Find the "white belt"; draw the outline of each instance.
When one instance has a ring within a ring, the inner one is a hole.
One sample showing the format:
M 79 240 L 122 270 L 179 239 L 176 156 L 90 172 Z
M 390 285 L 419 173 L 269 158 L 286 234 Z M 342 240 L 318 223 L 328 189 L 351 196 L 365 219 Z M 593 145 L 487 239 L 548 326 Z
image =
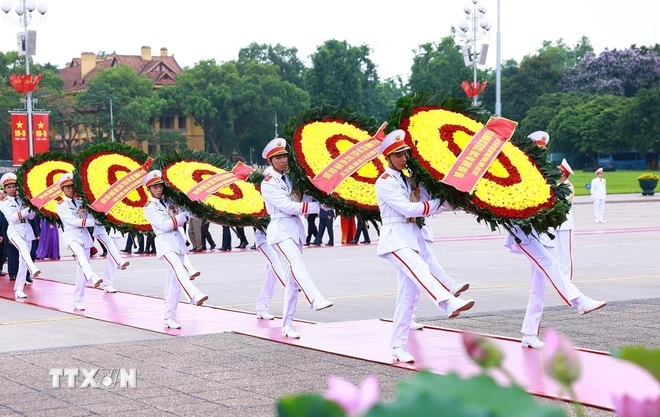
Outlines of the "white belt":
M 271 219 L 286 218 L 297 217 L 297 215 L 292 215 L 284 213 L 276 213 L 272 215 L 271 214 Z
M 382 219 L 382 222 L 385 226 L 385 224 L 406 223 L 414 223 L 415 219 L 414 218 L 396 217 L 388 217 Z

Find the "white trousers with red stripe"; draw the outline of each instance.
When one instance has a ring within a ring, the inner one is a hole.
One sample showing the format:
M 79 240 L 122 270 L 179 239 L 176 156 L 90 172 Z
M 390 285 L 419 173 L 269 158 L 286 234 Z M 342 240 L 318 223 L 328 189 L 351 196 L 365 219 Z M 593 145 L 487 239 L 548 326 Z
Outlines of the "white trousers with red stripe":
M 410 248 L 404 248 L 380 256 L 394 265 L 397 269 L 397 295 L 396 306 L 393 321 L 393 332 L 390 344 L 392 348 L 399 347 L 405 347 L 407 343 L 410 324 L 420 292 L 424 292 L 430 297 L 434 304 L 439 307 L 439 303 L 452 298 L 449 293 L 432 274 L 429 266 L 419 254 Z
M 76 281 L 74 289 L 73 300 L 74 303 L 82 303 L 84 299 L 85 286 L 89 283 L 96 279 L 96 275 L 91 266 L 90 261 L 90 253 L 89 249 L 85 249 L 79 242 L 73 241 L 67 245 L 68 249 L 72 252 L 77 262 Z
M 323 297 L 314 283 L 305 265 L 302 253 L 302 244 L 294 242 L 294 240 L 290 238 L 272 245 L 279 257 L 284 268 L 286 279 L 283 314 L 283 327 L 291 326 L 298 296 L 298 292 L 301 291 L 305 297 L 308 304 L 311 306 L 313 301 L 318 297 Z
M 556 255 L 563 273 L 568 279 L 572 281 L 574 272 L 573 255 L 573 230 L 560 230 L 555 231 L 556 238 L 555 241 Z
M 10 243 L 15 247 L 16 247 L 19 253 L 19 265 L 13 291 L 23 291 L 25 285 L 28 269 L 32 275 L 38 268 L 31 258 L 30 249 L 27 243 L 23 237 L 19 235 L 15 235 L 10 238 Z
M 432 275 L 440 284 L 443 288 L 449 292 L 457 282 L 447 274 L 445 270 L 440 265 L 429 243 L 427 241 L 420 255 L 429 268 Z M 421 293 L 418 292 L 415 302 L 415 310 L 417 307 Z
M 551 283 L 560 296 L 568 306 L 572 306 L 572 301 L 583 295 L 579 290 L 562 272 L 558 261 L 548 249 L 536 239 L 530 239 L 528 244 L 518 244 L 521 253 L 528 257 L 532 264 L 532 268 L 530 286 L 530 295 L 525 316 L 521 330 L 522 333 L 528 335 L 538 335 L 543 311 L 545 291 L 546 279 Z
M 108 251 L 106 267 L 104 273 L 104 277 L 103 286 L 113 286 L 114 276 L 116 272 L 125 261 L 121 256 L 116 244 L 124 238 L 112 238 L 107 235 L 99 235 L 95 237 L 101 241 Z
M 186 254 L 178 254 L 174 252 L 168 252 L 162 256 L 170 266 L 171 269 L 168 274 L 168 278 L 165 289 L 165 304 L 164 319 L 175 318 L 181 292 L 182 288 L 188 302 L 200 291 L 190 280 L 190 275 L 188 271 L 192 270 L 192 266 Z
M 269 312 L 269 304 L 272 299 L 274 291 L 275 284 L 278 280 L 282 286 L 286 288 L 285 282 L 286 278 L 286 274 L 283 268 L 276 250 L 266 243 L 263 243 L 257 248 L 267 260 L 265 281 L 257 300 L 256 305 L 256 312 Z

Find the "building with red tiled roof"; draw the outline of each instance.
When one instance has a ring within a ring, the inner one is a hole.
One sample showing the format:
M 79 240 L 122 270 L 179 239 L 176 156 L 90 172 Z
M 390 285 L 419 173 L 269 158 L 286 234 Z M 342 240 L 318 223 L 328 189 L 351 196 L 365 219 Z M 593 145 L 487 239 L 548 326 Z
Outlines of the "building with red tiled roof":
M 123 64 L 133 69 L 137 75 L 144 75 L 152 81 L 155 89 L 167 85 L 176 84 L 176 75 L 182 71 L 174 56 L 169 56 L 167 48 L 161 48 L 159 56 L 153 56 L 149 46 L 142 46 L 140 55 L 121 55 L 114 53 L 104 56 L 100 56 L 90 52 L 83 52 L 79 58 L 74 58 L 60 71 L 60 75 L 64 82 L 63 92 L 69 94 L 84 91 L 87 87 L 87 83 L 102 69 L 107 69 Z M 189 149 L 204 150 L 204 140 L 203 129 L 195 124 L 193 118 L 175 114 L 165 116 L 151 122 L 155 132 L 174 132 L 179 133 L 186 137 Z M 151 154 L 159 150 L 156 145 L 140 144 L 136 143 L 129 143 L 135 147 L 148 148 L 143 150 Z

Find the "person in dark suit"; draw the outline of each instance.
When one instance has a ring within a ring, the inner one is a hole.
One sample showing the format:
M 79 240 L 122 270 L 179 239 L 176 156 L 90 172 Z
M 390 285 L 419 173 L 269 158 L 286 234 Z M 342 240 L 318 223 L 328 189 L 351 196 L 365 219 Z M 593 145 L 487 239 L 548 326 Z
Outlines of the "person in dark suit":
M 334 237 L 333 222 L 335 217 L 335 213 L 334 209 L 323 204 L 322 203 L 320 207 L 319 220 L 319 230 L 315 240 L 313 244 L 316 246 L 320 246 L 324 235 L 327 228 L 328 234 L 328 241 L 327 246 L 334 246 Z
M 216 245 L 209 230 L 210 226 L 210 222 L 208 221 L 203 221 L 202 226 L 202 249 L 204 250 L 208 249 L 206 243 L 208 242 L 209 246 L 208 247 L 211 250 L 215 249 Z
M 309 246 L 312 238 L 316 238 L 318 233 L 318 229 L 316 225 L 316 219 L 319 215 L 315 213 L 310 213 L 305 216 L 307 219 L 307 233 L 305 246 Z
M 364 240 L 361 242 L 365 244 L 370 244 L 370 237 L 368 231 L 368 226 L 367 222 L 360 217 L 358 217 L 357 224 L 357 230 L 354 239 L 350 242 L 353 244 L 358 244 L 361 233 L 364 235 Z
M 240 242 L 239 246 L 235 247 L 241 249 L 246 248 L 249 243 L 247 239 L 244 231 L 244 227 L 236 227 L 235 230 L 236 234 L 240 241 Z

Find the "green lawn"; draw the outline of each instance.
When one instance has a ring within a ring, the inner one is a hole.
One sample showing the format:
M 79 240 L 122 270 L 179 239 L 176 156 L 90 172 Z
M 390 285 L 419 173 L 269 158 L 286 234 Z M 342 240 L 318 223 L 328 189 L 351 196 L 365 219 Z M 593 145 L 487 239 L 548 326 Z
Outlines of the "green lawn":
M 641 193 L 641 189 L 638 184 L 637 177 L 644 173 L 654 173 L 660 176 L 660 172 L 651 170 L 637 171 L 618 170 L 613 172 L 605 172 L 604 177 L 607 181 L 607 194 L 626 194 Z M 569 177 L 576 190 L 576 195 L 589 195 L 589 190 L 586 189 L 585 184 L 590 184 L 591 180 L 596 176 L 594 172 L 584 172 L 579 170 Z

